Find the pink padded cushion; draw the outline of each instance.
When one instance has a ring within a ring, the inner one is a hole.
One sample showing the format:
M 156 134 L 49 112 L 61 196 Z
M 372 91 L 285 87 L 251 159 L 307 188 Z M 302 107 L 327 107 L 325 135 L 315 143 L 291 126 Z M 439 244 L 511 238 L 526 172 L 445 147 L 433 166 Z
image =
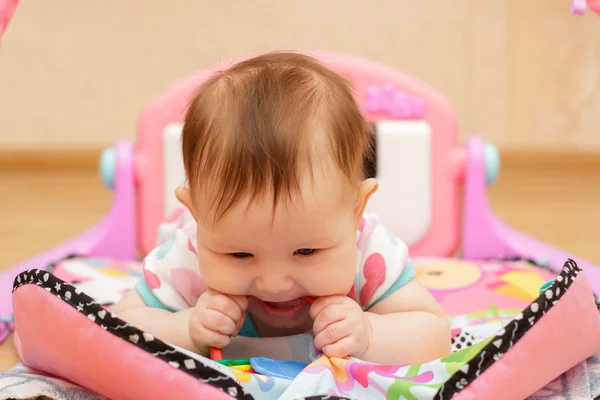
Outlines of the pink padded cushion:
M 15 319 L 21 358 L 26 365 L 70 380 L 112 399 L 171 399 L 175 400 L 192 399 L 231 399 L 232 397 L 217 387 L 204 383 L 198 378 L 191 375 L 104 329 L 97 323 L 103 316 L 108 319 L 110 313 L 102 313 L 102 309 L 97 313 L 87 317 L 71 305 L 39 286 L 32 284 L 19 286 L 13 293 Z M 238 398 L 248 398 L 236 383 L 230 385 L 229 391 Z
M 456 394 L 454 398 L 462 400 L 487 399 L 523 399 L 535 392 L 570 368 L 592 356 L 600 349 L 600 315 L 589 282 L 583 273 L 572 260 L 568 260 L 555 282 L 501 331 L 472 359 L 443 384 L 434 399 L 449 398 Z
M 248 400 L 253 397 L 245 392 L 237 381 L 209 364 L 199 360 L 193 360 L 157 339 L 125 323 L 93 301 L 90 297 L 45 271 L 26 271 L 16 278 L 13 295 L 18 348 L 24 363 L 29 366 L 70 380 L 113 399 L 132 399 L 145 398 L 178 399 L 206 398 L 217 399 L 234 398 Z M 459 399 L 519 399 L 528 396 L 568 369 L 600 350 L 600 318 L 588 280 L 572 260 L 568 260 L 561 273 L 551 285 L 500 331 L 478 352 L 460 360 L 462 366 L 440 387 L 433 400 L 442 400 L 455 396 Z

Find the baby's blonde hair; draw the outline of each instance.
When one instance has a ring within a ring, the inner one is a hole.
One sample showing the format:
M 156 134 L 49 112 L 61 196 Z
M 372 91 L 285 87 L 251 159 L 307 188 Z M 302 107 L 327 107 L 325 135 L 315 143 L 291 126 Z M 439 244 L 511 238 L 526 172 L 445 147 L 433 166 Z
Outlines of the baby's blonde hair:
M 186 114 L 182 138 L 183 157 L 187 180 L 194 199 L 200 192 L 209 199 L 209 209 L 213 211 L 217 220 L 227 213 L 236 202 L 248 195 L 253 201 L 257 196 L 267 193 L 272 194 L 274 210 L 283 195 L 290 199 L 292 195 L 299 192 L 301 181 L 307 174 L 312 174 L 316 158 L 328 154 L 350 182 L 356 183 L 364 177 L 363 161 L 372 157 L 373 145 L 372 133 L 353 97 L 349 82 L 310 56 L 289 52 L 273 52 L 245 60 L 215 74 L 201 85 Z

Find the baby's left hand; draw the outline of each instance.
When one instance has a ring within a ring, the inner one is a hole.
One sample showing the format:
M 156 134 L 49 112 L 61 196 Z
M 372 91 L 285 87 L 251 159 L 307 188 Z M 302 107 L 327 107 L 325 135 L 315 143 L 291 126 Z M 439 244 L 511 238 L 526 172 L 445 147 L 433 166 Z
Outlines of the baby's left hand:
M 369 321 L 366 314 L 356 302 L 348 296 L 336 296 L 319 297 L 311 306 L 310 314 L 314 321 L 313 330 L 315 337 L 314 343 L 316 348 L 321 350 L 326 356 L 342 358 L 348 356 L 360 358 L 365 353 L 369 346 L 371 338 L 371 331 Z

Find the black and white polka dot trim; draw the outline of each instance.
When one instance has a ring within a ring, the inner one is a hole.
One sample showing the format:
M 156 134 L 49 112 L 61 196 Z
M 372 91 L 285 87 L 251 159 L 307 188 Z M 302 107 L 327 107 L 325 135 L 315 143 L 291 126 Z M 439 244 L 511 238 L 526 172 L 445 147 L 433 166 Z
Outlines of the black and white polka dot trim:
M 233 398 L 246 400 L 254 399 L 234 379 L 196 360 L 192 359 L 163 342 L 121 320 L 98 304 L 90 297 L 73 286 L 57 278 L 49 272 L 38 270 L 29 270 L 18 275 L 14 280 L 13 291 L 24 285 L 30 284 L 42 287 L 70 305 L 103 329 L 125 340 L 150 354 L 163 360 L 171 366 L 223 391 Z M 473 358 L 443 384 L 433 398 L 437 400 L 449 399 L 473 381 L 516 343 L 567 291 L 580 271 L 574 260 L 568 260 L 556 280 L 528 307 L 515 317 L 505 328 L 498 332 L 494 339 Z M 453 339 L 453 348 L 459 350 L 467 346 L 472 339 L 460 335 Z M 296 400 L 351 400 L 350 398 L 324 395 L 318 395 Z
M 165 361 L 168 365 L 196 378 L 207 384 L 218 388 L 226 393 L 234 399 L 247 400 L 252 400 L 253 396 L 245 391 L 242 386 L 230 377 L 197 360 L 192 359 L 165 343 L 157 339 L 150 334 L 140 330 L 120 319 L 97 303 L 90 297 L 72 285 L 63 281 L 45 270 L 28 270 L 18 275 L 14 280 L 13 291 L 24 285 L 35 285 L 43 288 L 68 304 L 84 315 L 101 328 L 125 340 L 153 356 Z M 296 400 L 352 400 L 348 398 L 331 396 L 314 396 Z
M 488 368 L 519 341 L 521 337 L 545 315 L 560 299 L 568 290 L 579 273 L 580 269 L 573 260 L 569 259 L 564 265 L 562 271 L 552 284 L 534 301 L 503 328 L 496 335 L 480 352 L 464 365 L 443 384 L 432 400 L 439 400 L 450 399 L 476 379 Z

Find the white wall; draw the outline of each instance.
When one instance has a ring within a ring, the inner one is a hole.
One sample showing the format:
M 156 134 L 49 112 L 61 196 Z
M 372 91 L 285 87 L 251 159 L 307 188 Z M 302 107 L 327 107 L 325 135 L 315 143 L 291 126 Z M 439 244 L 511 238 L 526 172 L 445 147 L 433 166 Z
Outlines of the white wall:
M 380 0 L 376 8 L 361 0 L 306 0 L 301 2 L 258 0 L 252 2 L 180 0 L 169 2 L 162 0 L 106 0 L 99 2 L 88 0 L 22 1 L 5 35 L 0 52 L 0 148 L 45 147 L 92 147 L 110 144 L 120 138 L 132 138 L 138 112 L 150 97 L 174 80 L 211 63 L 255 52 L 276 49 L 334 50 L 366 57 L 393 65 L 419 77 L 447 96 L 455 106 L 465 131 L 485 133 L 489 137 L 501 142 L 506 129 L 505 62 L 505 25 L 506 7 L 503 2 L 494 0 L 454 0 L 450 2 L 435 0 Z M 479 98 L 483 96 L 488 98 L 484 107 Z M 497 123 L 488 124 L 490 117 Z M 494 90 L 495 96 L 485 95 Z
M 595 127 L 600 126 L 600 18 L 592 14 L 580 19 L 569 14 L 569 1 L 527 0 L 450 0 L 380 0 L 375 4 L 360 0 L 251 1 L 140 0 L 30 0 L 21 2 L 0 48 L 0 149 L 25 148 L 97 147 L 111 144 L 120 138 L 133 138 L 137 115 L 148 99 L 172 81 L 214 62 L 270 49 L 331 50 L 367 57 L 403 69 L 435 87 L 451 101 L 460 119 L 462 135 L 477 133 L 503 147 L 546 147 L 600 149 L 600 135 Z

